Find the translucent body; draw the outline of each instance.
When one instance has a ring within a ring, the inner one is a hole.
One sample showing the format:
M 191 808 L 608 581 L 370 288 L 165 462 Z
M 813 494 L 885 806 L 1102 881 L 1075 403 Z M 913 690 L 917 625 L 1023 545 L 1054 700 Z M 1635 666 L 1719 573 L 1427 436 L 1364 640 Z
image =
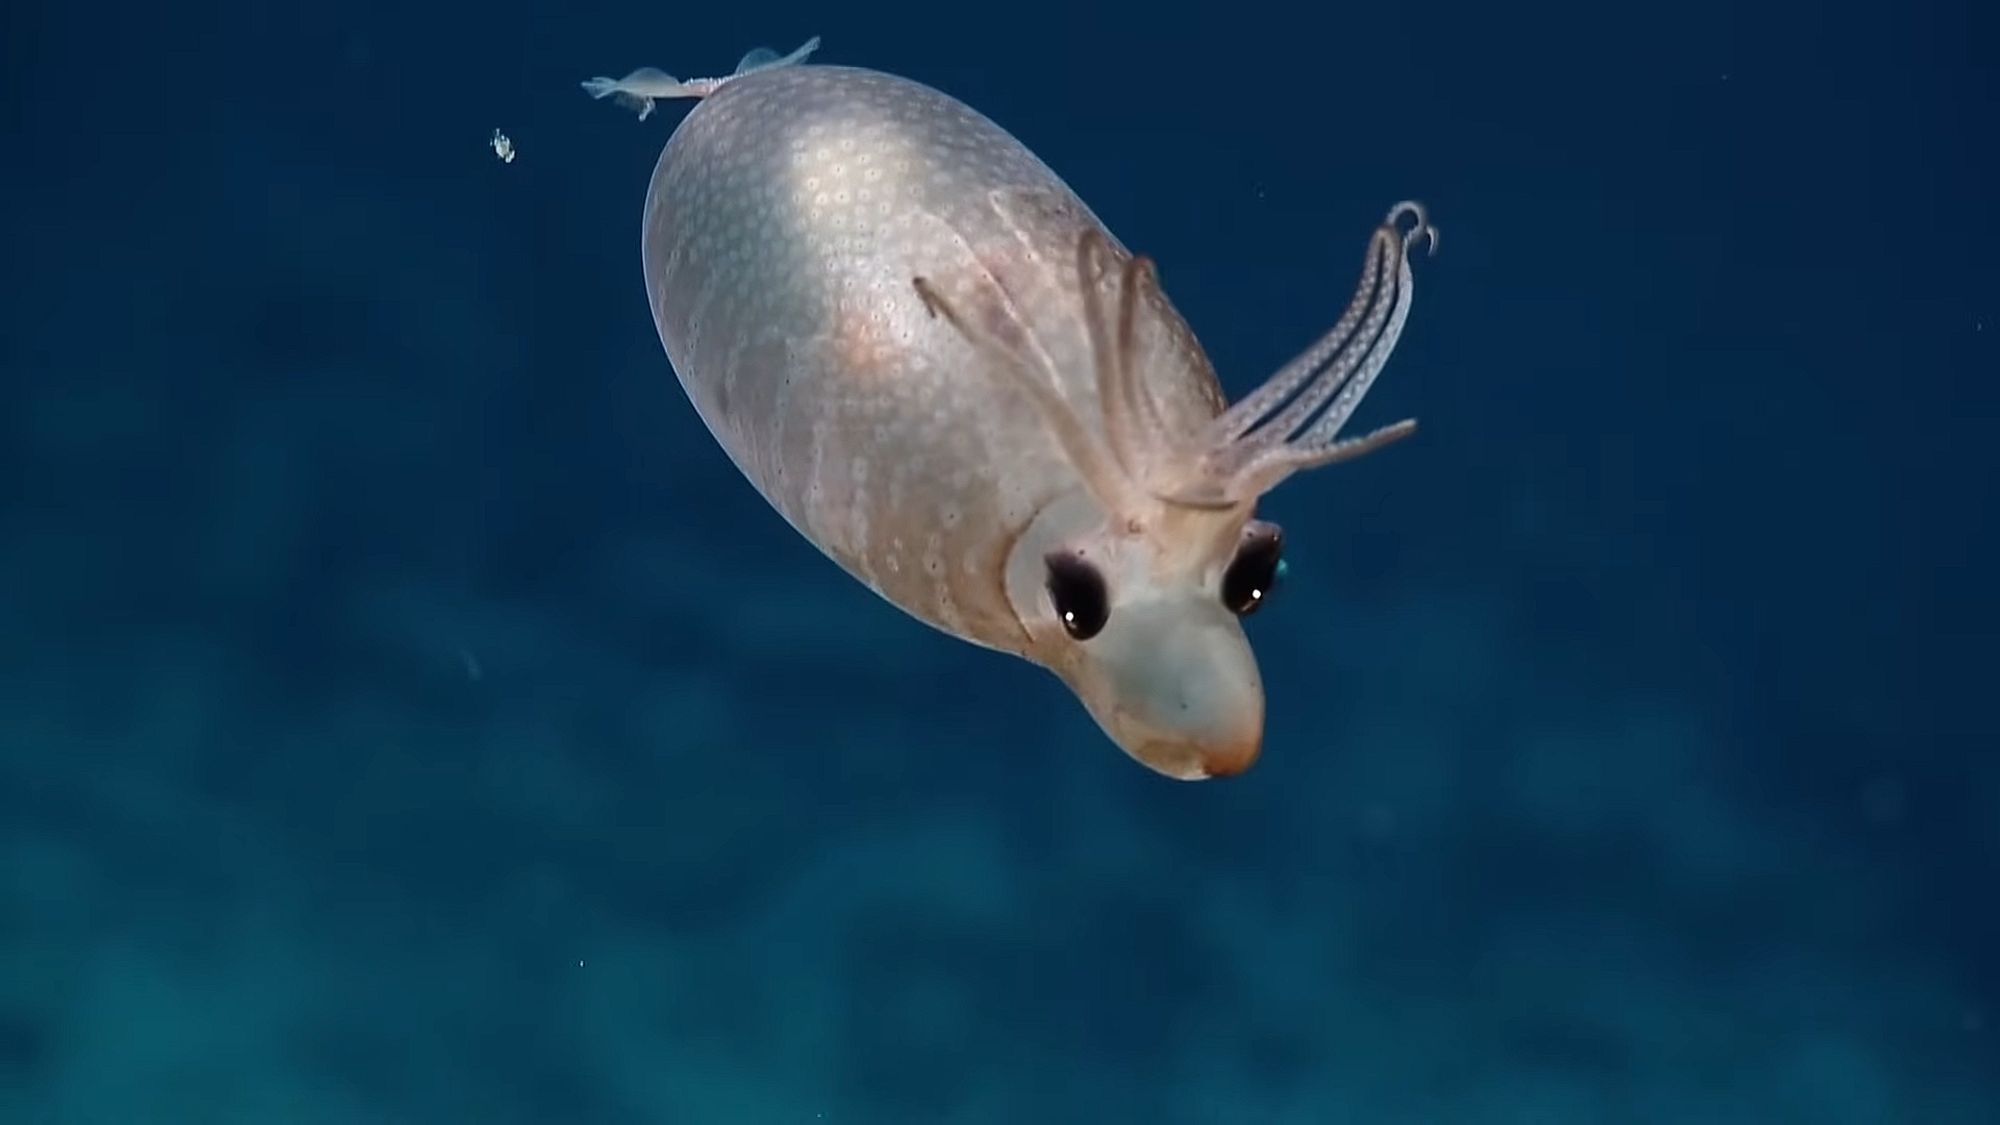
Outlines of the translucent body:
M 699 103 L 666 145 L 652 178 L 643 220 L 646 282 L 660 339 L 695 408 L 744 474 L 791 524 L 857 578 L 915 616 L 966 640 L 1021 653 L 1030 641 L 1003 588 L 1008 553 L 1037 512 L 1057 496 L 1083 487 L 1076 471 L 1012 380 L 997 375 L 953 325 L 929 310 L 912 282 L 919 277 L 1001 331 L 999 279 L 1063 377 L 1057 389 L 1087 425 L 1098 426 L 1097 388 L 1073 270 L 1078 237 L 1099 221 L 1049 168 L 1005 131 L 964 105 L 924 85 L 868 70 L 813 66 L 765 70 L 730 82 Z M 1224 397 L 1192 334 L 1171 308 L 1159 301 L 1147 323 L 1148 379 L 1164 409 L 1189 426 L 1220 413 Z
M 1228 407 L 1203 349 L 1160 289 L 1150 262 L 1127 251 L 1051 169 L 996 124 L 938 91 L 891 75 L 851 68 L 797 65 L 819 45 L 816 37 L 786 57 L 759 48 L 726 77 L 681 80 L 649 67 L 582 85 L 648 116 L 659 98 L 701 99 L 664 148 L 649 185 L 643 223 L 644 273 L 653 316 L 668 357 L 698 413 L 739 469 L 789 523 L 853 576 L 905 611 L 955 637 L 1027 658 L 1060 676 L 1119 747 L 1157 772 L 1188 780 L 1242 772 L 1262 749 L 1263 682 L 1238 618 L 1260 606 L 1282 543 L 1278 528 L 1253 518 L 1257 498 L 1296 471 L 1350 459 L 1414 432 L 1408 420 L 1353 439 L 1339 434 L 1391 354 L 1411 307 L 1410 247 L 1437 238 L 1420 205 L 1399 203 L 1372 234 L 1360 284 L 1336 326 L 1242 401 Z

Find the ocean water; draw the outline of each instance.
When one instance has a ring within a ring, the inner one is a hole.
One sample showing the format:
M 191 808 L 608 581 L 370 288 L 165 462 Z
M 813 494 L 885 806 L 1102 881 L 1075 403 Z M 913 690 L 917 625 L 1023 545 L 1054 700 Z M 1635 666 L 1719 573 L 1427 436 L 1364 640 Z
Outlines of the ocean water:
M 823 5 L 67 5 L 22 0 L 0 30 L 0 1122 L 39 1125 L 1037 1123 L 1980 1125 L 2000 1120 L 2000 751 L 1993 714 L 2000 618 L 1997 14 L 1990 4 L 1537 5 L 829 8 Z M 1271 699 L 1264 756 L 1244 777 L 1179 785 L 1127 761 L 1048 674 L 927 630 L 846 578 L 756 497 L 688 407 L 650 324 L 637 245 L 645 181 L 684 104 L 640 121 L 577 87 L 644 64 L 701 75 L 820 34 L 819 62 L 875 67 L 931 83 L 992 117 L 1047 160 L 1160 276 L 1237 395 L 1327 327 L 1347 300 L 1368 228 L 1399 198 L 1425 200 L 1444 236 L 1418 273 L 1410 327 L 1357 425 L 1421 418 L 1415 439 L 1282 486 L 1263 508 L 1288 531 L 1289 583 L 1250 624 Z

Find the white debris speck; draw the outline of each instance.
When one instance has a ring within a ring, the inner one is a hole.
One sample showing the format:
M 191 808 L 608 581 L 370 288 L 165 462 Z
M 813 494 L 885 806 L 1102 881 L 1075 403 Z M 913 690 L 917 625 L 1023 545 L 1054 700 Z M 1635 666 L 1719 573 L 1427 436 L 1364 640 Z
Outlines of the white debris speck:
M 505 163 L 510 163 L 515 159 L 516 153 L 512 140 L 497 128 L 491 136 L 490 145 L 497 156 Z

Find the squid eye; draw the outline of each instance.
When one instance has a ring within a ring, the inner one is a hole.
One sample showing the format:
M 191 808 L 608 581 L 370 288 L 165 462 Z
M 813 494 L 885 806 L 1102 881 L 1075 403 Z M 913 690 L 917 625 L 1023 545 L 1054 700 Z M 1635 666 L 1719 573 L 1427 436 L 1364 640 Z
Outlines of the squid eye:
M 1225 607 L 1239 616 L 1247 616 L 1255 612 L 1269 596 L 1282 574 L 1282 532 L 1276 525 L 1262 521 L 1252 521 L 1246 526 L 1236 554 L 1223 575 L 1220 596 Z
M 1044 557 L 1048 572 L 1047 587 L 1054 609 L 1069 636 L 1076 641 L 1086 641 L 1098 634 L 1105 627 L 1110 610 L 1108 593 L 1104 579 L 1097 567 L 1075 554 L 1057 551 Z

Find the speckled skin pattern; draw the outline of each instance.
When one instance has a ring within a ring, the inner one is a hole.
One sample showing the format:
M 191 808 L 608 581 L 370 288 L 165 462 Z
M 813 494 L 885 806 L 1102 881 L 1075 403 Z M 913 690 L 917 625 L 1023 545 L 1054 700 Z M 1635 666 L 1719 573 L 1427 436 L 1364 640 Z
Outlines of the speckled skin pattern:
M 1086 426 L 1102 428 L 1076 264 L 1079 236 L 1102 225 L 1056 174 L 1007 132 L 960 102 L 917 82 L 865 69 L 798 65 L 743 76 L 696 104 L 658 159 L 645 204 L 644 273 L 656 326 L 670 361 L 701 417 L 741 471 L 792 525 L 860 581 L 922 621 L 977 644 L 1022 654 L 1030 642 L 1003 589 L 1008 552 L 1039 509 L 1083 485 L 1025 395 L 919 296 L 919 276 L 987 331 L 1050 356 L 1064 397 Z M 1225 404 L 1210 365 L 1186 325 L 1164 298 L 1149 294 L 1139 316 L 1138 346 L 1146 381 L 1178 433 L 1218 414 Z M 1114 263 L 1130 254 L 1106 233 Z

